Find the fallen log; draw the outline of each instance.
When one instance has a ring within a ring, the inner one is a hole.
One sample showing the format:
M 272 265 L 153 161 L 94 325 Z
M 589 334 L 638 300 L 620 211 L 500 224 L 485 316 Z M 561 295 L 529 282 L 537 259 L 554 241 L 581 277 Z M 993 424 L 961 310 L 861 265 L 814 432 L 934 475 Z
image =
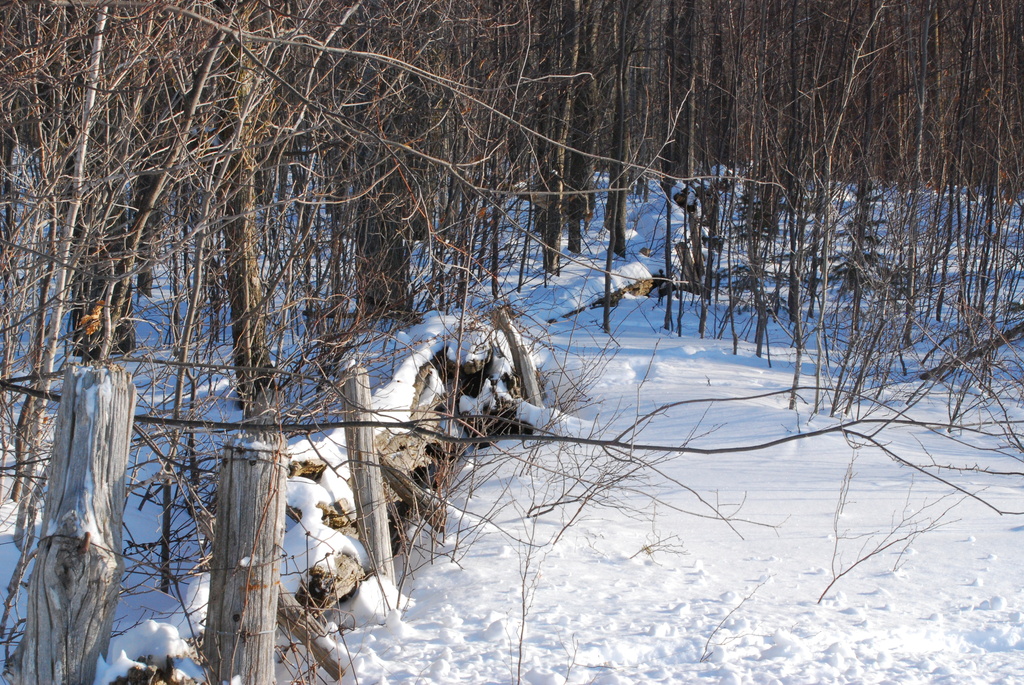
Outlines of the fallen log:
M 382 473 L 387 484 L 395 494 L 406 506 L 414 518 L 425 520 L 433 530 L 443 535 L 445 533 L 447 514 L 447 505 L 443 498 L 417 484 L 410 475 L 394 465 L 391 459 L 386 455 L 381 454 Z
M 521 382 L 523 400 L 540 407 L 543 403 L 543 396 L 539 380 L 539 375 L 531 354 L 524 341 L 518 329 L 513 322 L 507 307 L 501 307 L 496 309 L 493 316 L 496 327 L 505 337 L 509 346 L 515 371 Z
M 925 381 L 940 380 L 954 370 L 965 366 L 972 361 L 995 352 L 1000 348 L 1016 341 L 1024 337 L 1024 323 L 1020 323 L 987 339 L 970 349 L 954 356 L 950 356 L 938 365 L 921 373 L 918 378 Z
M 624 287 L 615 290 L 611 292 L 609 298 L 611 307 L 615 307 L 622 299 L 628 295 L 639 297 L 643 297 L 648 295 L 654 286 L 654 282 L 652 278 L 646 278 L 637 280 Z M 599 308 L 604 306 L 604 297 L 602 294 L 594 300 L 565 314 L 548 320 L 547 323 L 554 323 L 561 319 L 565 319 L 573 317 L 589 309 Z
M 328 628 L 323 621 L 300 604 L 294 595 L 282 590 L 278 596 L 277 615 L 279 625 L 299 643 L 305 647 L 316 662 L 328 675 L 334 681 L 340 681 L 345 672 L 341 664 L 341 654 L 335 641 L 328 636 Z

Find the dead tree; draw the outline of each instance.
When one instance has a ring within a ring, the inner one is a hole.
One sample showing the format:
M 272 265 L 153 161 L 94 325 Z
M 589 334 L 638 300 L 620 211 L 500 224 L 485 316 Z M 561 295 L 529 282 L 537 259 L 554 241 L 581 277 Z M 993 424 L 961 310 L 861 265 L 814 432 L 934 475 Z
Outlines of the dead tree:
M 73 367 L 66 370 L 44 509 L 43 532 L 36 554 L 36 564 L 30 579 L 25 633 L 18 649 L 7 664 L 6 678 L 16 685 L 93 682 L 98 657 L 106 655 L 123 572 L 122 547 L 122 521 L 126 495 L 125 478 L 136 393 L 128 372 L 115 366 Z

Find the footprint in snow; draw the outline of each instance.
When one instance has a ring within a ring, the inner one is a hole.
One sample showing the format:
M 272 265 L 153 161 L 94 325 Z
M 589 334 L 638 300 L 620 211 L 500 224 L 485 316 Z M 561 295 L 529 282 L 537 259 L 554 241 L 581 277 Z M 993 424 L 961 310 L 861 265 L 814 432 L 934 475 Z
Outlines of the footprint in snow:
M 524 681 L 530 685 L 564 685 L 566 681 L 565 677 L 559 674 L 540 669 L 532 669 L 523 676 Z
M 1001 611 L 1005 609 L 1006 605 L 1006 600 L 1000 596 L 995 596 L 990 599 L 982 601 L 976 608 L 979 610 L 988 611 L 990 610 L 995 611 Z
M 483 635 L 486 640 L 491 641 L 500 641 L 507 640 L 508 636 L 506 628 L 506 621 L 499 619 L 494 621 L 484 630 Z
M 648 637 L 665 638 L 676 636 L 676 628 L 670 624 L 662 623 L 660 624 L 655 624 L 650 627 L 648 631 Z

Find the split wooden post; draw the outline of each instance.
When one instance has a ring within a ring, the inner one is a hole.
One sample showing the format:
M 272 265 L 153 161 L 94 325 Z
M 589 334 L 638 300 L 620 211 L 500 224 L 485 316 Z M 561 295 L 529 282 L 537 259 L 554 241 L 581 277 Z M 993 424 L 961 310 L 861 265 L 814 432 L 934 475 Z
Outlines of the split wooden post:
M 284 439 L 270 424 L 274 414 L 265 411 L 249 432 L 225 447 L 219 476 L 210 578 L 210 597 L 203 644 L 212 682 L 231 682 L 235 676 L 248 685 L 270 685 L 275 683 L 274 651 L 277 623 L 280 570 L 285 519 L 287 455 Z
M 369 426 L 345 428 L 346 442 L 351 468 L 359 536 L 369 555 L 375 571 L 393 581 L 395 577 L 391 544 L 380 459 L 374 448 L 373 428 Z M 371 398 L 368 374 L 364 368 L 358 367 L 353 369 L 343 388 L 346 420 L 368 422 L 373 419 L 370 412 Z
M 525 401 L 536 406 L 543 406 L 543 395 L 536 366 L 520 332 L 512 320 L 508 307 L 500 307 L 494 311 L 494 321 L 496 326 L 505 336 L 509 344 L 515 368 L 520 377 Z
M 136 394 L 129 373 L 117 366 L 70 366 L 66 369 L 45 501 L 42 532 L 29 585 L 25 633 L 16 653 L 9 659 L 6 676 L 15 685 L 94 682 L 98 656 L 106 656 L 123 571 L 122 550 L 122 524 L 126 493 L 125 479 Z

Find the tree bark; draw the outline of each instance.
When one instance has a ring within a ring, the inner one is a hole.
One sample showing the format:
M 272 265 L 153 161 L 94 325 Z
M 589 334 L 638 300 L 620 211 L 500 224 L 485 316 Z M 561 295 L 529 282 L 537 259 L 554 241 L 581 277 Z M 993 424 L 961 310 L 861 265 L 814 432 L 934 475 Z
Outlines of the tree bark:
M 627 168 L 628 128 L 626 107 L 629 61 L 629 40 L 627 36 L 630 15 L 632 11 L 632 0 L 621 0 L 618 31 L 619 50 L 615 86 L 615 121 L 613 126 L 612 155 L 614 161 L 610 168 L 608 198 L 605 220 L 605 226 L 609 233 L 609 248 L 617 257 L 626 257 L 625 235 L 625 228 L 627 213 L 627 199 L 629 184 Z
M 258 259 L 259 235 L 257 224 L 257 172 L 260 162 L 256 152 L 260 136 L 263 135 L 259 98 L 264 95 L 259 89 L 252 60 L 239 46 L 228 52 L 228 59 L 232 64 L 232 117 L 224 131 L 224 137 L 236 150 L 229 161 L 224 186 L 226 219 L 222 228 L 226 253 L 227 288 L 231 312 L 231 322 L 237 390 L 242 406 L 248 408 L 273 384 L 271 355 L 267 338 L 264 294 Z M 241 21 L 254 24 L 258 23 L 252 14 L 246 14 Z

